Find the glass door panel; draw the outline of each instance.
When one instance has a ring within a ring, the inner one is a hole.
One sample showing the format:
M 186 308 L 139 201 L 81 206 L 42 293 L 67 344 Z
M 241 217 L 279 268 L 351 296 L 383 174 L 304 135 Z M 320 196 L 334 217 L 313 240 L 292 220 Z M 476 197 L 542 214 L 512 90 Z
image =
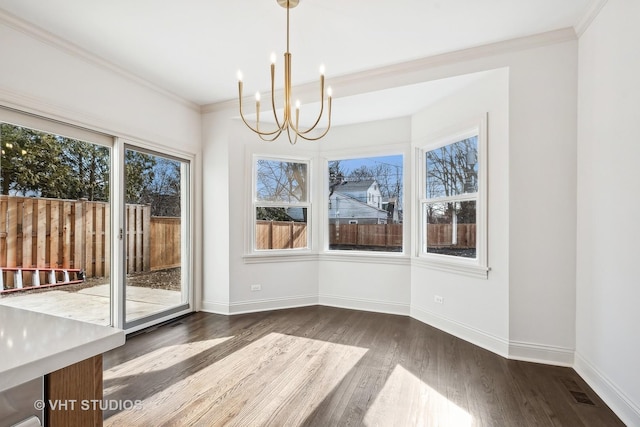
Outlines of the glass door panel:
M 125 252 L 124 265 L 125 274 L 124 299 L 125 329 L 187 309 L 189 305 L 189 250 L 189 228 L 188 192 L 189 162 L 156 153 L 127 146 L 124 155 L 124 182 L 125 202 L 123 243 Z
M 111 325 L 111 244 L 110 161 L 112 138 L 30 116 L 14 114 L 18 123 L 29 122 L 29 127 L 14 124 L 1 120 L 8 111 L 0 110 L 0 143 L 1 147 L 0 182 L 0 304 L 106 325 Z

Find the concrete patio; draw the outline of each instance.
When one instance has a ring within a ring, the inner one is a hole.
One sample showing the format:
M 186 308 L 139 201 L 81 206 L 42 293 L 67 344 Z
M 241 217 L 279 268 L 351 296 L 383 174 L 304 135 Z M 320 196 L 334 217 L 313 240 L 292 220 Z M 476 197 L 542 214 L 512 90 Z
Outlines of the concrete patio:
M 0 296 L 0 305 L 15 307 L 89 322 L 104 325 L 111 325 L 110 310 L 110 284 L 99 284 L 98 285 L 77 290 L 67 289 L 59 287 L 44 291 L 6 295 Z M 128 320 L 137 319 L 180 304 L 182 300 L 180 291 L 134 286 L 127 286 L 126 291 L 126 302 L 125 306 Z

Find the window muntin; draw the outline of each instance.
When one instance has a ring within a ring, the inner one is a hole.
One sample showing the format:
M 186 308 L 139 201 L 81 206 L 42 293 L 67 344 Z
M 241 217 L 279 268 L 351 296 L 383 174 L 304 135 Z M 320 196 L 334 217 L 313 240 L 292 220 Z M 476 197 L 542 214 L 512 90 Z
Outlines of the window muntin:
M 379 156 L 329 160 L 328 165 L 329 178 L 328 217 L 328 250 L 392 252 L 403 252 L 403 155 Z
M 254 164 L 255 168 L 253 198 L 253 224 L 254 229 L 253 250 L 259 252 L 265 251 L 305 249 L 309 249 L 309 215 L 311 211 L 309 192 L 309 162 L 305 160 L 291 160 L 274 158 L 256 157 Z

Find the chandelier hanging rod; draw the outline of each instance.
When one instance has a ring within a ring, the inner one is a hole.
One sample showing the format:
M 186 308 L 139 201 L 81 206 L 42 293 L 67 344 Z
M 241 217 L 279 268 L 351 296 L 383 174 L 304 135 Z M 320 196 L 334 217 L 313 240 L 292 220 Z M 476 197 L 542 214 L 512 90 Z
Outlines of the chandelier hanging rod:
M 276 58 L 275 53 L 271 53 L 271 105 L 276 127 L 270 130 L 260 130 L 260 92 L 256 92 L 256 122 L 255 127 L 248 122 L 243 113 L 243 88 L 242 73 L 238 70 L 239 108 L 241 117 L 246 126 L 258 135 L 262 140 L 270 142 L 275 140 L 286 130 L 289 141 L 293 146 L 297 141 L 298 137 L 310 141 L 319 140 L 327 134 L 331 125 L 331 114 L 332 94 L 331 87 L 327 88 L 327 105 L 328 109 L 326 129 L 316 137 L 308 134 L 315 130 L 324 115 L 325 93 L 324 65 L 320 69 L 320 111 L 313 125 L 304 130 L 299 127 L 300 105 L 300 100 L 293 104 L 291 99 L 292 95 L 291 84 L 291 54 L 289 50 L 289 15 L 290 9 L 298 6 L 299 0 L 277 0 L 278 4 L 287 9 L 286 51 L 284 55 L 284 114 L 281 121 L 276 112 L 275 81 L 275 66 Z M 293 113 L 293 105 L 295 105 L 295 120 Z

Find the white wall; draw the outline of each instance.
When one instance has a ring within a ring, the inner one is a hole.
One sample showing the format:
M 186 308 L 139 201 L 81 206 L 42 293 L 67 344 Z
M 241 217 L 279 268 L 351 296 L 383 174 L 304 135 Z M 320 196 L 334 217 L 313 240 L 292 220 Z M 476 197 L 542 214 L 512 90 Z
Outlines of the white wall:
M 638 53 L 640 3 L 635 0 L 609 0 L 598 16 L 579 39 L 578 158 L 577 273 L 576 370 L 587 380 L 628 425 L 640 425 L 640 371 L 636 368 L 640 355 L 640 309 L 640 283 L 637 270 L 640 252 L 637 241 L 640 236 L 638 185 L 640 181 L 638 124 L 640 120 L 640 57 Z
M 509 233 L 510 293 L 509 297 L 511 354 L 526 359 L 548 359 L 570 366 L 573 362 L 575 330 L 575 294 L 576 138 L 577 44 L 572 42 L 544 49 L 537 49 L 515 56 L 510 71 L 510 112 Z
M 232 115 L 230 111 L 225 111 L 217 114 L 208 113 L 203 115 L 203 126 L 202 130 L 203 138 L 202 150 L 203 164 L 203 186 L 202 199 L 203 211 L 203 289 L 201 309 L 217 313 L 229 314 L 229 248 L 230 240 L 229 222 L 230 218 L 229 203 L 229 176 L 232 166 L 229 162 L 229 129 Z
M 509 324 L 509 140 L 509 71 L 505 68 L 484 73 L 484 77 L 425 110 L 412 117 L 412 134 L 414 146 L 419 148 L 434 141 L 430 139 L 446 130 L 464 125 L 488 115 L 488 209 L 489 213 L 488 254 L 490 270 L 487 280 L 469 277 L 461 274 L 439 271 L 416 263 L 411 269 L 411 312 L 412 316 L 503 355 L 508 356 Z M 434 295 L 444 297 L 444 304 L 434 304 Z M 419 218 L 416 218 L 413 225 L 417 231 Z M 413 250 L 417 251 L 417 238 Z

